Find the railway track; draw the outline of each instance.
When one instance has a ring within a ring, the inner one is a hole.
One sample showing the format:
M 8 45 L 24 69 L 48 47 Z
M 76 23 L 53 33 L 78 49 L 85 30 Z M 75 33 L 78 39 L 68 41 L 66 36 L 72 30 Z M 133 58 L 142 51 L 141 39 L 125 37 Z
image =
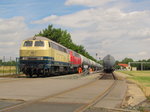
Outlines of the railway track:
M 100 94 L 92 99 L 90 102 L 82 106 L 74 111 L 75 112 L 83 112 L 87 110 L 89 108 L 93 106 L 97 103 L 101 101 L 101 99 L 103 99 L 110 91 L 111 93 L 111 91 L 115 86 L 117 81 L 115 76 L 114 73 L 102 73 L 102 77 L 101 75 L 100 80 L 102 80 L 111 79 L 115 81 L 104 91 L 102 92 L 104 93 Z
M 13 78 L 9 79 L 5 78 L 6 79 L 2 79 L 1 78 L 0 83 L 6 83 L 19 81 L 27 80 L 28 79 L 21 78 L 17 79 L 16 77 L 15 79 Z
M 81 106 L 75 109 L 73 112 L 82 112 L 86 111 L 89 107 L 93 107 L 96 103 L 100 102 L 107 94 L 111 92 L 111 91 L 116 85 L 117 80 L 113 80 L 115 79 L 114 77 L 116 76 L 111 76 L 111 79 L 109 75 L 111 74 L 104 74 L 107 76 L 102 75 L 100 79 L 99 77 L 98 79 L 88 83 L 82 85 L 71 89 L 67 90 L 51 95 L 35 100 L 23 102 L 15 105 L 4 108 L 0 110 L 0 112 L 9 112 L 13 111 L 14 112 L 14 110 L 18 109 L 23 108 L 26 106 L 27 106 L 41 102 L 45 100 L 57 97 L 62 95 L 62 96 L 69 93 L 74 92 L 78 90 L 86 88 L 92 85 L 97 84 L 97 82 L 101 81 L 99 80 L 112 79 L 113 81 L 113 83 L 109 85 L 110 86 L 106 88 L 105 91 L 102 92 L 102 93 L 95 96 L 91 99 L 90 100 L 88 103 L 85 103 Z M 112 75 L 114 75 L 113 73 Z
M 109 79 L 112 79 L 117 80 L 117 78 L 114 73 L 101 73 L 101 75 L 100 79 L 107 79 L 105 80 Z

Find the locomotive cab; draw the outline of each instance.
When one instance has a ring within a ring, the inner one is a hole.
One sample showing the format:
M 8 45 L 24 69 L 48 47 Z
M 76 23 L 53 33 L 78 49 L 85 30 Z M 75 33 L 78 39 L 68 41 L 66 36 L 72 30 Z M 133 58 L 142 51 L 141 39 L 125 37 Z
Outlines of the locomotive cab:
M 47 50 L 48 49 L 49 49 L 48 45 L 48 41 L 40 40 L 25 40 L 22 45 L 20 51 L 20 56 L 23 57 L 34 57 L 34 56 L 38 57 L 43 56 L 48 56 L 49 54 Z
M 44 37 L 33 37 L 35 38 L 31 38 L 24 40 L 20 49 L 20 71 L 30 76 L 35 75 L 49 75 L 57 73 L 67 72 L 69 69 L 68 67 L 70 63 L 69 62 L 69 54 L 66 48 L 63 46 L 51 40 Z
M 45 68 L 47 65 L 49 59 L 52 59 L 49 57 L 51 49 L 50 44 L 51 43 L 47 40 L 41 39 L 40 41 L 38 38 L 38 40 L 31 38 L 28 39 L 23 41 L 23 42 L 20 49 L 20 71 L 22 71 L 24 73 L 28 75 L 36 74 L 40 74 L 45 71 L 42 69 Z

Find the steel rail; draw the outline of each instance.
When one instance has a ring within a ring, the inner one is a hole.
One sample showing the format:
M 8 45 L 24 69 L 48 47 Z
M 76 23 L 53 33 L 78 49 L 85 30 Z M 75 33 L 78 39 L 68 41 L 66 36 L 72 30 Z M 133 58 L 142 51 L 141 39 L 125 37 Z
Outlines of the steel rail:
M 89 108 L 90 107 L 91 107 L 100 101 L 110 92 L 111 92 L 111 91 L 115 86 L 117 82 L 118 81 L 114 79 L 117 79 L 113 77 L 115 77 L 113 73 L 112 74 L 114 81 L 104 92 L 99 95 L 95 97 L 88 103 L 87 103 L 84 105 L 75 110 L 74 112 L 83 112 Z M 102 75 L 102 77 L 103 77 L 103 76 Z

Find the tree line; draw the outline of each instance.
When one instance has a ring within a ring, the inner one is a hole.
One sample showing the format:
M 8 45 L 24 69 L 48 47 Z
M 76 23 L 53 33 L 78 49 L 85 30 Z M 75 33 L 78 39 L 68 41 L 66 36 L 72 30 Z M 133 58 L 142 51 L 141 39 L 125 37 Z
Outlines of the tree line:
M 86 50 L 84 47 L 85 46 L 75 44 L 72 40 L 71 37 L 70 33 L 69 33 L 65 30 L 60 29 L 62 28 L 54 28 L 53 25 L 49 25 L 48 28 L 46 28 L 38 33 L 38 34 L 35 35 L 38 36 L 42 36 L 52 40 L 72 50 L 80 54 L 81 54 L 86 57 L 94 61 L 98 61 L 90 55 Z
M 120 69 L 120 66 L 118 65 L 119 63 L 128 64 L 130 62 L 143 62 L 143 68 L 145 70 L 150 70 L 150 64 L 150 59 L 147 59 L 146 61 L 146 59 L 135 61 L 131 58 L 126 58 L 128 57 L 124 58 L 122 61 L 118 61 L 117 59 L 116 64 L 115 68 L 117 69 Z M 136 67 L 138 69 L 136 70 L 141 70 L 141 63 L 132 63 L 130 64 L 132 67 Z M 149 62 L 149 63 L 144 63 L 145 62 Z
M 48 25 L 48 27 L 44 29 L 37 34 L 35 35 L 38 36 L 42 36 L 52 40 L 72 50 L 80 54 L 81 54 L 86 57 L 94 61 L 102 64 L 102 60 L 97 60 L 88 53 L 84 47 L 85 46 L 75 44 L 72 40 L 71 37 L 70 33 L 69 33 L 65 30 L 60 29 L 62 28 L 54 28 L 53 25 Z M 121 61 L 116 61 L 116 66 L 114 66 L 118 69 L 121 67 L 117 65 L 119 64 L 117 63 L 121 63 L 128 64 L 128 62 L 133 62 L 135 61 L 131 58 L 125 58 Z M 137 67 L 138 71 L 139 70 L 141 69 L 141 65 L 138 63 L 134 63 L 136 64 L 131 64 L 131 66 Z M 150 64 L 144 64 L 143 63 L 144 69 L 148 70 L 146 69 L 150 69 Z M 146 60 L 140 60 L 137 62 L 150 62 L 150 59 Z
M 8 61 L 2 62 L 4 61 L 0 60 L 0 66 L 16 66 L 17 62 L 16 64 L 16 61 Z

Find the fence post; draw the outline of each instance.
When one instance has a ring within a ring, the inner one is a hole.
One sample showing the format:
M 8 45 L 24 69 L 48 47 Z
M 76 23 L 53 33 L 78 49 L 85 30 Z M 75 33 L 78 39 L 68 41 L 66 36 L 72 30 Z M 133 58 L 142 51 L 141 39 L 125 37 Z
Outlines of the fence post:
M 3 74 L 4 76 L 4 72 L 5 60 L 5 56 L 3 56 Z
M 19 58 L 16 58 L 16 74 L 19 74 Z
M 2 60 L 0 56 L 0 74 L 2 74 L 2 62 L 3 58 Z
M 10 58 L 10 76 L 11 74 L 11 65 L 12 67 L 11 56 Z

